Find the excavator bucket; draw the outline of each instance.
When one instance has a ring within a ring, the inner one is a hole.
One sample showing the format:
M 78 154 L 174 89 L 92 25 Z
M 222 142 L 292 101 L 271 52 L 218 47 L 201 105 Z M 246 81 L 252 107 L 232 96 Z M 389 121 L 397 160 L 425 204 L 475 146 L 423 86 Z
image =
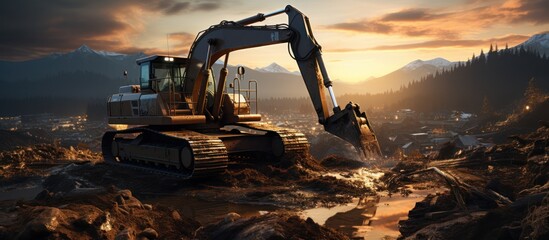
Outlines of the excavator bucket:
M 325 130 L 352 144 L 356 148 L 360 155 L 363 155 L 367 160 L 379 158 L 381 155 L 379 144 L 366 116 L 365 112 L 360 112 L 359 105 L 349 102 L 343 110 L 337 112 L 332 116 L 327 119 L 325 126 Z

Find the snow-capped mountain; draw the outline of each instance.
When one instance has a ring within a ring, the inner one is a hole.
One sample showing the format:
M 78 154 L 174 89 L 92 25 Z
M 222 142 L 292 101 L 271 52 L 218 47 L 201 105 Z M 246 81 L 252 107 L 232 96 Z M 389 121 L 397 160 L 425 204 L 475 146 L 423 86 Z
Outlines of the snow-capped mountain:
M 411 62 L 404 66 L 403 69 L 410 70 L 414 70 L 420 67 L 427 65 L 431 65 L 435 67 L 440 69 L 441 68 L 451 67 L 455 63 L 439 57 L 440 58 L 436 58 L 429 60 L 424 61 L 419 59 Z
M 255 70 L 260 72 L 275 73 L 281 73 L 292 74 L 296 74 L 295 72 L 291 72 L 278 64 L 274 62 L 269 65 L 265 67 L 261 68 L 255 68 Z
M 54 53 L 44 57 L 26 61 L 18 62 L 0 61 L 0 70 L 3 74 L 0 80 L 11 81 L 16 81 L 25 79 L 34 81 L 48 77 L 66 73 L 82 72 L 83 73 L 97 73 L 109 78 L 116 79 L 120 78 L 125 69 L 133 75 L 137 75 L 137 70 L 136 59 L 146 56 L 142 53 L 130 54 L 125 54 L 106 51 L 100 51 L 92 49 L 86 45 L 83 45 L 72 51 L 64 53 Z
M 419 80 L 426 75 L 435 73 L 438 71 L 449 68 L 458 63 L 456 62 L 451 62 L 441 57 L 428 60 L 415 60 L 396 70 L 386 75 L 376 78 L 369 78 L 368 80 L 357 83 L 337 83 L 338 87 L 338 92 L 353 94 L 353 93 L 358 94 L 366 92 L 373 93 L 379 93 L 391 90 L 395 91 L 415 80 Z
M 125 54 L 113 52 L 101 50 L 94 50 L 90 48 L 85 44 L 84 44 L 77 49 L 72 52 L 77 53 L 88 53 L 97 54 L 103 56 L 109 57 L 116 56 L 127 56 L 127 54 Z
M 545 55 L 549 56 L 549 31 L 544 33 L 534 35 L 531 37 L 526 41 L 516 46 L 515 48 L 524 47 L 528 49 L 536 50 L 542 54 L 547 54 Z

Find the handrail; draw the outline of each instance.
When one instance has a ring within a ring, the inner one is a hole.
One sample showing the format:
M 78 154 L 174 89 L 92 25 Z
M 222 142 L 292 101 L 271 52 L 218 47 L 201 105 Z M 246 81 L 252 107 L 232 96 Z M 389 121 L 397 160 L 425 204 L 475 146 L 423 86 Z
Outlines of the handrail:
M 233 80 L 233 101 L 236 101 L 236 97 L 237 93 L 239 97 L 238 101 L 237 114 L 238 115 L 239 115 L 240 109 L 240 94 L 241 90 L 240 85 L 240 79 L 235 77 Z M 236 83 L 238 83 L 238 94 L 237 92 Z
M 255 93 L 255 98 L 253 99 L 255 104 L 255 112 L 257 115 L 258 111 L 258 82 L 255 80 L 250 80 L 248 83 L 248 88 L 246 91 L 248 95 L 248 100 L 250 103 L 250 112 L 252 112 L 251 105 L 252 101 L 251 94 L 253 92 Z M 252 91 L 252 84 L 254 87 L 254 89 Z
M 151 83 L 151 89 L 158 94 L 162 100 L 166 105 L 168 114 L 168 116 L 173 116 L 177 115 L 177 111 L 178 107 L 177 106 L 181 104 L 187 104 L 188 108 L 192 110 L 196 106 L 196 102 L 188 102 L 184 96 L 191 95 L 191 93 L 181 92 L 176 91 L 176 85 L 172 79 L 184 79 L 184 77 L 167 77 L 163 78 L 158 78 L 150 79 Z M 167 91 L 161 91 L 159 88 L 159 82 L 163 80 L 169 80 Z M 182 101 L 176 101 L 175 93 L 180 93 Z M 158 93 L 167 93 L 167 100 L 164 95 Z M 153 81 L 157 84 L 152 84 Z

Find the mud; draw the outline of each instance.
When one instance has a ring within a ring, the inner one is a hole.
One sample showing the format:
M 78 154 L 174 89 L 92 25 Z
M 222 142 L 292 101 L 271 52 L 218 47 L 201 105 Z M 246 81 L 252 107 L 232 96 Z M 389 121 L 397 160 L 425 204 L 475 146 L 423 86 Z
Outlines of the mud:
M 93 189 L 82 189 L 65 193 L 58 192 L 54 193 L 44 190 L 35 200 L 22 202 L 2 202 L 0 238 L 6 239 L 114 239 L 123 236 L 134 237 L 139 236 L 151 239 L 159 237 L 167 239 L 183 238 L 188 240 L 194 236 L 194 231 L 200 227 L 199 223 L 191 219 L 181 216 L 174 210 L 162 207 L 154 207 L 144 204 L 132 195 L 131 191 L 126 190 L 95 188 Z
M 329 228 L 323 227 L 314 222 L 310 217 L 304 220 L 298 216 L 284 213 L 270 213 L 265 215 L 248 218 L 242 218 L 237 214 L 228 214 L 225 219 L 215 224 L 210 225 L 200 229 L 197 235 L 198 239 L 350 239 L 341 233 Z
M 409 218 L 400 222 L 400 230 L 403 239 L 545 239 L 549 237 L 549 213 L 546 208 L 549 200 L 549 128 L 544 126 L 529 134 L 510 136 L 510 143 L 496 145 L 489 148 L 481 148 L 469 151 L 456 150 L 447 145 L 435 159 L 421 158 L 404 160 L 395 167 L 392 174 L 387 174 L 384 178 L 392 191 L 402 191 L 406 189 L 405 184 L 426 184 L 445 186 L 450 190 L 443 193 L 430 195 L 414 207 L 408 214 Z
M 323 164 L 312 157 L 292 157 L 276 163 L 268 162 L 243 162 L 216 178 L 188 180 L 175 179 L 133 170 L 115 168 L 104 163 L 99 154 L 86 149 L 65 148 L 50 144 L 38 145 L 0 152 L 2 170 L 0 239 L 31 239 L 35 238 L 58 239 L 106 239 L 125 238 L 129 239 L 142 237 L 168 239 L 178 238 L 189 239 L 230 239 L 222 236 L 235 236 L 252 239 L 259 237 L 285 237 L 305 238 L 312 235 L 316 239 L 347 239 L 348 235 L 320 225 L 299 214 L 302 210 L 321 207 L 333 207 L 351 202 L 355 199 L 375 195 L 376 180 L 381 173 L 365 174 L 366 170 L 357 166 L 343 167 L 336 171 L 329 171 L 327 167 L 334 163 Z M 239 220 L 230 223 L 226 222 L 226 215 L 232 212 L 239 215 Z M 338 160 L 333 157 L 326 163 L 336 161 L 345 164 L 349 159 Z M 265 226 L 277 226 L 274 231 L 266 231 Z
M 65 148 L 52 144 L 41 144 L 2 151 L 0 191 L 0 239 L 32 239 L 36 238 L 57 239 L 155 239 L 285 239 L 289 238 L 316 239 L 475 239 L 496 239 L 506 237 L 513 239 L 547 239 L 548 200 L 549 127 L 544 126 L 529 134 L 512 136 L 508 143 L 465 151 L 450 145 L 444 147 L 439 154 L 428 156 L 412 155 L 400 160 L 391 171 L 375 170 L 372 164 L 330 154 L 320 161 L 313 157 L 291 157 L 278 162 L 247 160 L 234 165 L 217 178 L 183 180 L 160 176 L 139 171 L 117 168 L 105 164 L 98 153 L 82 148 Z

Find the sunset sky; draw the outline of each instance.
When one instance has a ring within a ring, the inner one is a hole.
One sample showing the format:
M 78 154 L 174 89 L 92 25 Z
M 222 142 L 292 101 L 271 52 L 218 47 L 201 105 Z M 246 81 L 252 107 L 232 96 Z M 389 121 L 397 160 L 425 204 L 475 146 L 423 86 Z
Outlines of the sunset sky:
M 371 1 L 349 0 L 250 1 L 229 0 L 225 1 L 209 0 L 205 1 L 191 0 L 101 0 L 95 1 L 79 0 L 29 0 L 25 1 L 6 1 L 0 9 L 0 59 L 14 61 L 28 60 L 56 52 L 69 52 L 85 43 L 93 49 L 128 53 L 143 52 L 151 54 L 168 52 L 166 37 L 169 36 L 170 54 L 185 55 L 196 34 L 200 31 L 223 20 L 237 20 L 259 13 L 266 13 L 283 8 L 289 3 L 309 16 L 315 36 L 323 48 L 323 53 L 327 68 L 332 79 L 342 81 L 361 81 L 373 76 L 378 77 L 395 70 L 416 59 L 428 60 L 437 57 L 442 57 L 452 61 L 465 60 L 482 49 L 487 50 L 492 42 L 502 48 L 507 44 L 513 46 L 527 39 L 534 34 L 549 31 L 549 0 L 456 0 L 444 1 L 410 0 Z M 275 62 L 292 71 L 297 69 L 296 63 L 288 56 L 286 43 L 278 45 L 241 51 L 231 54 L 229 64 L 262 67 Z M 286 15 L 280 15 L 267 20 L 261 24 L 287 23 Z

